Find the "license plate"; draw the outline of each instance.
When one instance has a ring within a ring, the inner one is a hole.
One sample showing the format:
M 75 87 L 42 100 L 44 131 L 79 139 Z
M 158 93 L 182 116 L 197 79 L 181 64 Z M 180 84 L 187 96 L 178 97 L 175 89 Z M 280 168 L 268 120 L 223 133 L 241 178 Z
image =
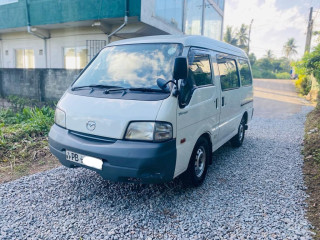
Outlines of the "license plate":
M 66 160 L 67 160 L 78 163 L 94 168 L 101 170 L 102 170 L 102 167 L 103 163 L 102 159 L 100 159 L 84 155 L 70 151 L 67 150 L 66 153 Z

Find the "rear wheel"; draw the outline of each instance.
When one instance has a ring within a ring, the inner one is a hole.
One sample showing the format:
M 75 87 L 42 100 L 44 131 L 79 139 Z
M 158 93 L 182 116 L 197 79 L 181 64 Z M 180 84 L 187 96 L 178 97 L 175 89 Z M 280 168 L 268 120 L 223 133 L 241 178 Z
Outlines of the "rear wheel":
M 184 174 L 184 180 L 187 185 L 196 187 L 201 185 L 203 182 L 206 176 L 209 161 L 210 153 L 208 141 L 204 138 L 200 138 L 197 142 L 195 146 L 189 162 L 189 165 L 187 170 Z
M 244 116 L 241 120 L 240 124 L 238 128 L 238 132 L 237 135 L 236 135 L 231 139 L 231 143 L 233 147 L 240 147 L 242 145 L 245 135 L 245 120 Z

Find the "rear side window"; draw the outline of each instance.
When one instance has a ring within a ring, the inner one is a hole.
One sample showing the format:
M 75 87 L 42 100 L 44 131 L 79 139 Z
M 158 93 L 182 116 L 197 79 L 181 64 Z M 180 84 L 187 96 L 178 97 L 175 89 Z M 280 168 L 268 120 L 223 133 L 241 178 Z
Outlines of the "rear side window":
M 242 86 L 251 86 L 252 84 L 252 77 L 248 61 L 241 59 L 240 58 L 239 63 L 240 74 L 241 82 Z
M 221 87 L 223 91 L 232 89 L 239 88 L 240 87 L 240 83 L 238 74 L 236 61 L 232 59 L 226 58 L 219 58 L 217 62 L 218 62 L 218 66 L 220 74 Z
M 212 84 L 211 67 L 210 61 L 209 59 L 209 55 L 205 54 L 199 54 L 192 52 L 189 55 L 189 69 L 188 78 L 191 79 L 195 86 L 200 86 Z

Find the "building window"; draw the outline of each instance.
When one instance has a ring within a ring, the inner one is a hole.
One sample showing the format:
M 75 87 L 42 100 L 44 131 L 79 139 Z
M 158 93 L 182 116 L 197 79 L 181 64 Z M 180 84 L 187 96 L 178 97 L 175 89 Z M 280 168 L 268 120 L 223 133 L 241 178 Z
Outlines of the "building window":
M 219 0 L 219 4 L 218 4 L 220 9 L 223 11 L 224 9 L 225 0 Z
M 86 65 L 88 61 L 87 60 L 87 56 L 88 56 L 86 47 L 75 47 L 71 48 L 64 48 L 64 58 L 65 68 L 68 69 L 83 69 Z
M 87 40 L 86 43 L 86 48 L 88 51 L 88 61 L 91 61 L 100 51 L 102 49 L 106 46 L 106 40 Z
M 186 9 L 185 16 L 186 20 L 185 25 L 185 32 L 186 34 L 195 35 L 201 35 L 202 21 L 203 5 L 203 1 L 195 0 L 187 0 L 186 3 Z
M 206 36 L 217 40 L 221 40 L 221 35 L 222 21 L 222 17 L 215 9 L 211 4 L 206 1 L 205 15 L 204 18 L 204 36 Z
M 157 16 L 163 19 L 170 24 L 181 30 L 182 30 L 183 16 L 183 0 L 156 0 L 155 11 L 156 16 Z
M 34 58 L 34 50 L 30 49 L 17 49 L 15 50 L 16 68 L 25 68 L 30 69 L 28 68 L 33 68 L 35 67 Z
M 214 0 L 214 1 L 219 8 L 223 11 L 224 10 L 224 6 L 225 0 Z
M 218 61 L 218 66 L 220 74 L 220 79 L 222 91 L 234 89 L 239 88 L 240 86 L 239 78 L 237 68 L 236 61 L 232 59 L 223 58 L 219 58 Z

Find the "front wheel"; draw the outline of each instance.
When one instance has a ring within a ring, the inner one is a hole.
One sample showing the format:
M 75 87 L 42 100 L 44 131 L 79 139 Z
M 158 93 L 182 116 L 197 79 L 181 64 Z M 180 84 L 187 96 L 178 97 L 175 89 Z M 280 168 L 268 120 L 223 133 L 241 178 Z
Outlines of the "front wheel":
M 234 136 L 231 140 L 231 145 L 234 147 L 240 147 L 242 145 L 245 135 L 245 120 L 244 116 L 241 120 L 240 124 L 238 128 L 238 132 L 237 135 Z
M 210 153 L 208 141 L 204 138 L 200 138 L 197 142 L 195 146 L 189 162 L 189 165 L 187 170 L 184 174 L 184 182 L 188 185 L 194 186 L 196 187 L 201 185 L 206 177 L 208 165 L 210 159 Z

